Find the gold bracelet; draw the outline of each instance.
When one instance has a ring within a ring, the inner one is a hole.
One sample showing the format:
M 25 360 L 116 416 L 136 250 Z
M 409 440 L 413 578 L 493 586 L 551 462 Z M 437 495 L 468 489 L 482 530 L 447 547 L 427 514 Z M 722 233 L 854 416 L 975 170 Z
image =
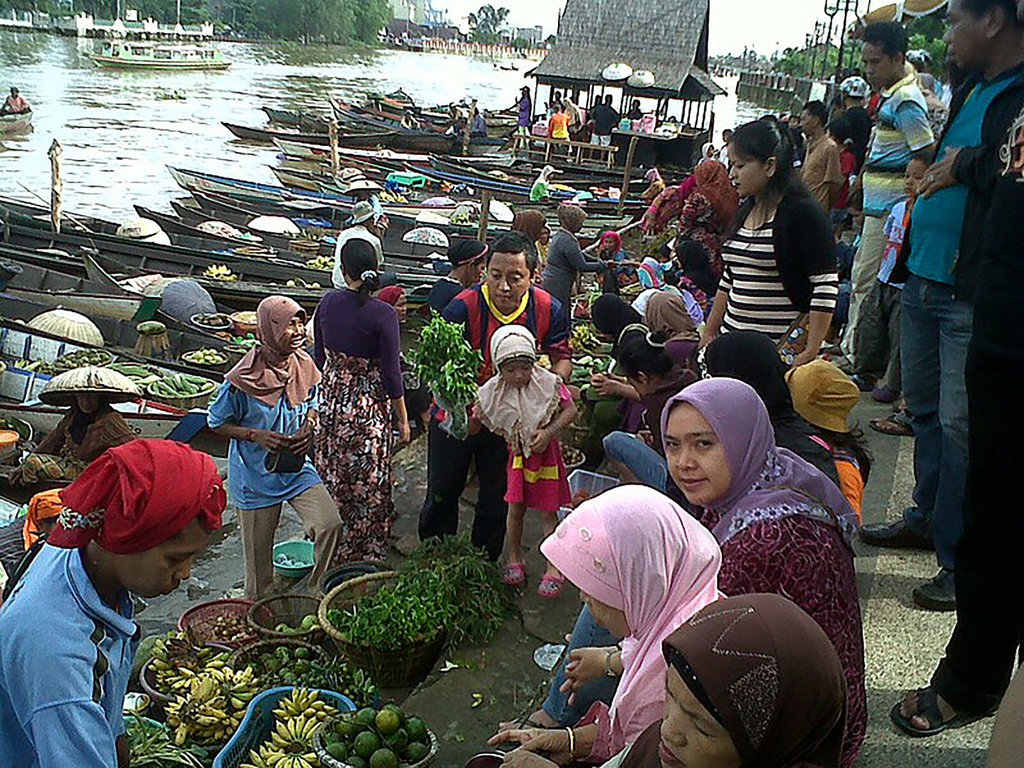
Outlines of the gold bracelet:
M 565 728 L 569 738 L 569 757 L 570 761 L 575 760 L 575 736 L 572 728 L 570 727 Z

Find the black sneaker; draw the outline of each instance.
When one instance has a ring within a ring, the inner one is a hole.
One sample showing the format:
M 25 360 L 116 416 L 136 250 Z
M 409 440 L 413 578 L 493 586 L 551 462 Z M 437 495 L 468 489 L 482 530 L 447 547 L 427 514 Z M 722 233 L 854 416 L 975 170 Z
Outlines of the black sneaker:
M 932 551 L 934 546 L 931 538 L 922 535 L 914 531 L 907 526 L 903 519 L 895 522 L 862 526 L 859 531 L 859 537 L 862 542 L 875 547 Z
M 915 604 L 922 608 L 932 611 L 955 611 L 956 605 L 954 571 L 943 568 L 929 581 L 913 590 L 913 596 Z

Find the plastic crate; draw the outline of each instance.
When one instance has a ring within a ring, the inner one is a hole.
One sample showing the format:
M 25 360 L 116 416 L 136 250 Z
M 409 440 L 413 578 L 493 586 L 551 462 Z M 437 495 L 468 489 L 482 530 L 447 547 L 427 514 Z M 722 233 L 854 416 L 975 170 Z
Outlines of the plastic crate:
M 386 181 L 395 183 L 407 187 L 425 187 L 428 179 L 422 174 L 406 172 L 391 172 L 387 177 Z
M 280 700 L 291 693 L 294 687 L 278 687 L 266 691 L 258 695 L 250 702 L 245 716 L 238 729 L 214 760 L 212 768 L 237 768 L 247 761 L 250 751 L 269 739 L 274 721 L 273 710 Z M 357 708 L 349 698 L 331 691 L 312 689 L 317 691 L 322 699 L 326 700 L 342 712 L 353 712 Z
M 570 494 L 574 497 L 581 491 L 586 491 L 588 500 L 614 487 L 618 486 L 620 482 L 617 478 L 580 469 L 576 469 L 568 475 Z M 558 512 L 559 521 L 564 520 L 573 510 L 569 507 L 561 507 Z

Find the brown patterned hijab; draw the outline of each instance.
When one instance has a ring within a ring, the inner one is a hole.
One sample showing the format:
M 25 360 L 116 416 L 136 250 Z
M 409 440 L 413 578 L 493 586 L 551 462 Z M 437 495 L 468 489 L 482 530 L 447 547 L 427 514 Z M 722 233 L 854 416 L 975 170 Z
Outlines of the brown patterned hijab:
M 751 594 L 719 600 L 703 609 L 665 640 L 664 651 L 669 663 L 681 676 L 694 695 L 728 731 L 745 766 L 760 768 L 836 768 L 840 765 L 846 714 L 846 692 L 843 670 L 831 642 L 817 623 L 791 601 L 774 594 Z M 622 768 L 659 768 L 660 723 L 655 723 L 641 735 L 622 764 Z

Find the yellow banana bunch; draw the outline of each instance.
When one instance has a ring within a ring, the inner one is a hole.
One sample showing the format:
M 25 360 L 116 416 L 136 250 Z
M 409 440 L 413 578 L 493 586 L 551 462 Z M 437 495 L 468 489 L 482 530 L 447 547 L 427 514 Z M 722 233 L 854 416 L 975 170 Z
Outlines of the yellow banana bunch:
M 227 281 L 233 281 L 239 279 L 226 265 L 212 265 L 205 270 L 203 274 L 208 278 Z
M 216 744 L 225 742 L 240 725 L 249 701 L 254 697 L 258 689 L 250 667 L 237 671 L 219 666 L 192 676 L 187 693 L 178 696 L 167 708 L 167 722 L 174 730 L 176 743 L 182 744 L 189 740 L 199 744 Z

